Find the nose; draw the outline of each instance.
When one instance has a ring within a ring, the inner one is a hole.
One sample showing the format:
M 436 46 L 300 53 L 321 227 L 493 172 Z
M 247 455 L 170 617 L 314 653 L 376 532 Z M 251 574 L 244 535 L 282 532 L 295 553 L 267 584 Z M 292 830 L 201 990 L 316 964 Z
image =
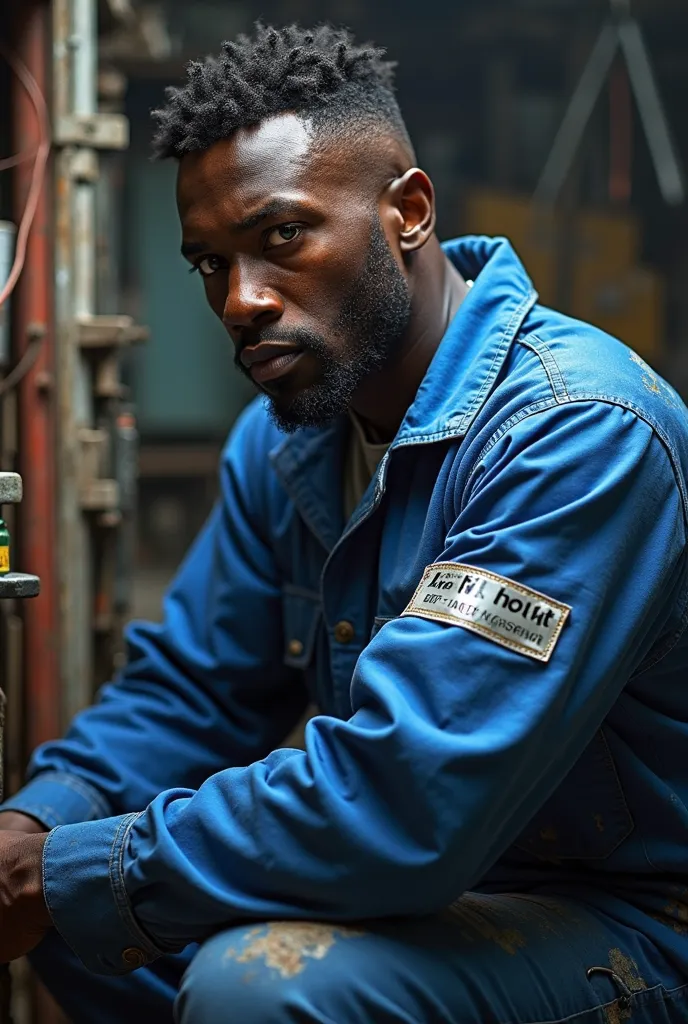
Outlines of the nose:
M 253 268 L 246 263 L 235 260 L 231 265 L 228 276 L 228 288 L 223 310 L 222 321 L 236 344 L 240 338 L 242 331 L 263 326 L 280 318 L 283 312 L 283 302 L 278 294 L 259 280 L 257 267 Z

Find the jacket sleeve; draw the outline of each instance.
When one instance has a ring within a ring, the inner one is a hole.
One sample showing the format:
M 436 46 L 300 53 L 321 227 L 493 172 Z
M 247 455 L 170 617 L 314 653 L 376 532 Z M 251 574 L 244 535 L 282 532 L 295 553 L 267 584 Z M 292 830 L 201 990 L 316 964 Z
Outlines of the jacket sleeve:
M 221 467 L 221 497 L 165 598 L 163 624 L 135 624 L 128 630 L 128 664 L 118 680 L 104 687 L 96 704 L 76 717 L 65 739 L 44 744 L 33 756 L 28 785 L 2 807 L 32 814 L 49 827 L 142 810 L 161 792 L 174 787 L 199 788 L 205 779 L 230 766 L 241 766 L 265 755 L 285 738 L 305 706 L 306 698 L 300 676 L 283 664 L 281 589 L 273 555 L 260 530 L 263 517 L 262 474 L 255 467 L 268 464 L 265 452 L 258 452 L 262 424 L 253 406 L 238 424 L 224 454 Z
M 179 788 L 161 793 L 141 815 L 55 829 L 47 841 L 44 865 L 45 885 L 56 926 L 89 967 L 102 972 L 124 971 L 121 950 L 137 946 L 141 963 L 206 936 L 239 918 L 324 918 L 336 920 L 431 912 L 449 903 L 479 880 L 512 842 L 580 756 L 667 619 L 680 583 L 686 537 L 681 499 L 668 454 L 649 426 L 621 407 L 593 402 L 560 406 L 531 415 L 501 432 L 473 470 L 468 493 L 445 496 L 453 521 L 437 561 L 466 563 L 512 579 L 572 607 L 570 617 L 546 665 L 458 626 L 408 615 L 386 623 L 360 656 L 352 683 L 352 715 L 347 722 L 319 716 L 308 724 L 305 751 L 281 750 L 250 766 L 221 771 L 194 791 Z M 86 919 L 78 907 L 85 902 L 93 909 Z

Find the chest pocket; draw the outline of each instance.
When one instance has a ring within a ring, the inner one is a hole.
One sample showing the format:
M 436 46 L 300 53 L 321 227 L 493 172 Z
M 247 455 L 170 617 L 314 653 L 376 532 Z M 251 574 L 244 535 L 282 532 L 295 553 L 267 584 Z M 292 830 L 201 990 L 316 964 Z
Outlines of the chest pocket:
M 292 584 L 286 584 L 283 588 L 282 598 L 284 639 L 284 663 L 290 667 L 305 670 L 312 664 L 317 633 L 322 615 L 321 603 L 319 594 Z
M 565 859 L 594 860 L 607 858 L 633 831 L 634 823 L 626 802 L 613 759 L 601 729 L 558 788 L 535 816 L 516 842 L 516 847 L 542 859 L 553 861 Z

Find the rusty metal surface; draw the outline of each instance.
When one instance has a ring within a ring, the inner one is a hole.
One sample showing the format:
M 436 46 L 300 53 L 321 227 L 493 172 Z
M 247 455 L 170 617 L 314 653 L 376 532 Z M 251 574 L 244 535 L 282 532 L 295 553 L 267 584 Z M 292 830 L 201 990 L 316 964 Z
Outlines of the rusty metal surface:
M 128 142 L 128 121 L 119 111 L 98 109 L 98 65 L 97 0 L 53 0 L 53 113 L 55 157 L 55 297 L 59 423 L 58 457 L 60 558 L 59 563 L 60 670 L 63 723 L 92 700 L 95 684 L 102 680 L 102 657 L 95 672 L 96 655 L 111 646 L 109 636 L 105 636 L 103 606 L 112 600 L 105 590 L 114 578 L 116 545 L 104 541 L 103 530 L 119 524 L 121 497 L 112 465 L 114 406 L 121 397 L 117 352 L 121 347 L 145 340 L 147 332 L 128 317 L 115 315 L 116 299 L 111 303 L 108 315 L 99 315 L 97 303 L 104 300 L 98 293 L 97 189 L 101 183 L 101 151 L 120 148 Z
M 23 643 L 22 664 L 23 693 L 14 693 L 12 705 L 31 709 L 23 722 L 14 719 L 11 724 L 13 762 L 18 754 L 16 733 L 23 731 L 22 766 L 28 750 L 61 732 L 62 724 L 58 666 L 59 617 L 56 572 L 56 482 L 55 459 L 56 418 L 55 387 L 55 339 L 52 320 L 53 304 L 53 224 L 52 167 L 50 163 L 28 243 L 25 272 L 21 276 L 13 299 L 15 358 L 21 356 L 29 345 L 32 331 L 39 327 L 45 331 L 36 363 L 21 383 L 18 394 L 20 470 L 25 481 L 17 548 L 17 565 L 41 576 L 42 596 L 22 606 L 23 629 L 12 629 L 11 640 Z M 16 6 L 16 20 L 13 26 L 13 49 L 28 67 L 44 95 L 50 97 L 50 9 L 48 3 L 25 0 Z M 13 151 L 33 151 L 37 142 L 36 115 L 24 89 L 18 84 L 13 91 Z M 14 173 L 14 221 L 22 214 L 32 170 L 30 161 L 17 166 Z M 42 1007 L 37 1019 L 42 1024 L 57 1024 L 48 1006 Z M 13 648 L 14 664 L 19 652 Z
M 148 328 L 135 323 L 132 317 L 127 315 L 83 315 L 77 318 L 77 322 L 79 343 L 82 347 L 92 349 L 123 347 L 143 342 L 147 340 L 149 336 Z
M 56 142 L 61 145 L 75 145 L 112 150 L 126 149 L 129 144 L 129 122 L 124 116 L 112 113 L 85 115 L 65 115 L 57 121 L 55 131 Z
M 50 177 L 48 172 L 28 242 L 25 269 L 13 294 L 15 358 L 22 356 L 38 328 L 44 333 L 37 361 L 20 384 L 18 392 L 20 449 L 18 467 L 24 479 L 24 496 L 19 523 L 16 565 L 29 568 L 42 579 L 42 597 L 22 609 L 24 620 L 24 672 L 25 706 L 31 709 L 24 731 L 28 748 L 59 734 L 61 727 L 57 664 L 57 643 L 58 625 L 55 552 L 55 413 L 53 389 L 43 383 L 54 378 L 54 335 L 52 329 L 52 282 L 53 278 Z M 51 94 L 48 79 L 49 25 L 47 4 L 26 2 L 19 6 L 14 31 L 14 50 L 28 68 L 45 96 Z M 18 152 L 32 151 L 37 145 L 38 131 L 36 113 L 22 85 L 13 86 L 13 149 Z M 14 172 L 15 221 L 21 217 L 32 173 L 31 161 L 19 165 Z
M 78 430 L 92 425 L 93 417 L 89 377 L 78 346 L 75 313 L 77 286 L 83 312 L 92 313 L 88 293 L 93 281 L 89 260 L 95 262 L 89 243 L 88 215 L 84 224 L 83 208 L 92 185 L 83 174 L 83 150 L 68 145 L 56 151 L 55 232 L 55 298 L 57 373 L 57 391 L 60 430 L 58 447 L 60 560 L 59 567 L 60 667 L 63 724 L 90 700 L 93 670 L 91 625 L 92 611 L 92 540 L 88 523 L 80 510 L 80 464 L 82 452 Z M 56 120 L 73 112 L 74 100 L 73 64 L 83 57 L 83 47 L 75 50 L 72 43 L 76 35 L 73 0 L 53 0 L 53 115 Z M 77 201 L 82 215 L 77 217 Z M 74 258 L 78 248 L 80 259 Z

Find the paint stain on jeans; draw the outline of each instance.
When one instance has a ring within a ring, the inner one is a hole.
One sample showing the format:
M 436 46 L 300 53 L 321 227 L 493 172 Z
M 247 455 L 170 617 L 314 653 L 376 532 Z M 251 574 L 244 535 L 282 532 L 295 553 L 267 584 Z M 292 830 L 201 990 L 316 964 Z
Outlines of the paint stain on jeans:
M 647 982 L 640 976 L 637 963 L 618 948 L 612 948 L 609 953 L 610 968 L 591 968 L 588 972 L 588 977 L 595 972 L 605 973 L 612 978 L 622 993 L 618 999 L 605 1007 L 606 1024 L 620 1024 L 631 1019 L 633 1012 L 633 994 L 647 989 Z
M 291 978 L 301 973 L 305 968 L 307 959 L 323 960 L 339 939 L 348 939 L 365 936 L 364 931 L 348 927 L 306 922 L 276 922 L 250 930 L 246 935 L 242 949 L 231 948 L 226 951 L 225 958 L 232 959 L 241 964 L 247 964 L 262 960 L 265 966 L 277 971 L 282 978 Z
M 637 992 L 647 989 L 647 983 L 639 974 L 638 964 L 630 957 L 626 955 L 619 949 L 613 947 L 609 954 L 609 960 L 612 971 L 618 975 L 631 992 Z
M 679 935 L 688 935 L 688 904 L 676 900 L 668 903 L 663 909 L 663 915 L 657 918 L 663 923 L 667 924 Z

